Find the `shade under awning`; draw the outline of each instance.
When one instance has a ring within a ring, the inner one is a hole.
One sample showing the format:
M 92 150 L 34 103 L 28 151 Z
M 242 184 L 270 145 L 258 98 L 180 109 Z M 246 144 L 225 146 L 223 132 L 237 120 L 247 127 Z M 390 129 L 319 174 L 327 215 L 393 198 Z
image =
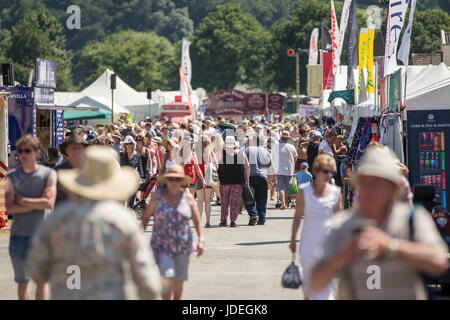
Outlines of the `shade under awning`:
M 79 120 L 96 119 L 100 119 L 111 118 L 111 111 L 103 109 L 100 108 L 98 111 L 86 110 L 68 110 L 64 111 L 64 120 L 68 121 Z

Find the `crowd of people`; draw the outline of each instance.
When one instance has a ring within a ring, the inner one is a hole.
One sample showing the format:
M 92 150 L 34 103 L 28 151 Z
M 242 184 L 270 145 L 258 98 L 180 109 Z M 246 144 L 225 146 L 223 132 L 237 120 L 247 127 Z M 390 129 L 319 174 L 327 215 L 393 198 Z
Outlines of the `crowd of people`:
M 403 226 L 412 207 L 412 191 L 406 179 L 407 168 L 384 146 L 372 141 L 356 175 L 349 176 L 348 167 L 342 159 L 348 152 L 346 132 L 329 119 L 299 117 L 274 123 L 262 116 L 255 119 L 244 117 L 241 121 L 220 117 L 174 123 L 169 119 L 134 122 L 123 119 L 104 126 L 79 126 L 70 131 L 65 125 L 65 139 L 58 148 L 42 149 L 37 137 L 23 136 L 17 143 L 18 159 L 21 165 L 7 173 L 6 208 L 14 217 L 11 231 L 10 252 L 20 299 L 30 299 L 28 283 L 32 277 L 37 283 L 36 299 L 49 298 L 48 283 L 53 299 L 124 299 L 126 282 L 123 263 L 128 261 L 140 298 L 182 299 L 184 281 L 188 280 L 190 254 L 204 252 L 204 230 L 216 222 L 218 226 L 236 228 L 241 213 L 248 212 L 248 226 L 265 226 L 268 201 L 278 199 L 275 207 L 284 210 L 295 208 L 290 247 L 293 253 L 297 252 L 297 234 L 303 218 L 300 252 L 305 297 L 309 299 L 332 299 L 336 297 L 364 298 L 385 297 L 388 291 L 395 298 L 407 292 L 414 298 L 423 298 L 411 286 L 417 285 L 418 279 L 414 270 L 438 273 L 445 269 L 447 248 L 438 234 L 431 218 L 424 209 L 416 210 L 417 238 L 409 239 Z M 360 280 L 366 273 L 367 257 L 382 258 L 393 278 L 391 290 L 366 291 L 358 281 L 355 288 L 349 288 L 352 279 Z M 66 289 L 67 267 L 76 265 L 82 269 L 81 291 Z M 351 177 L 355 187 L 353 208 L 338 214 L 343 209 L 341 187 Z M 146 244 L 132 211 L 143 207 L 140 229 L 145 230 L 153 218 L 151 242 Z M 332 276 L 342 270 L 346 271 L 338 291 L 331 280 Z M 212 222 L 211 205 L 220 205 L 220 220 Z M 249 190 L 254 201 L 244 201 L 244 193 Z M 191 234 L 190 219 L 194 223 L 197 239 Z M 293 184 L 299 190 L 292 195 Z M 357 269 L 347 273 L 353 264 Z

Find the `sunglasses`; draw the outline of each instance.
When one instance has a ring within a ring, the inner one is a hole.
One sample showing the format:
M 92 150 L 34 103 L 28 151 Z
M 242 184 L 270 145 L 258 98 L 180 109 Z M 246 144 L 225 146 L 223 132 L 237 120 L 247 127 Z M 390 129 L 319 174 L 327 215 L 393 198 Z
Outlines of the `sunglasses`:
M 32 150 L 27 148 L 28 149 L 18 149 L 18 153 L 20 154 L 24 153 L 28 154 L 32 152 Z
M 183 179 L 181 178 L 169 177 L 168 176 L 167 181 L 177 182 L 181 182 Z
M 125 145 L 126 145 L 130 146 L 134 144 L 132 143 L 126 143 Z
M 111 141 L 107 141 L 104 143 L 109 144 L 113 144 L 113 142 Z
M 334 175 L 337 173 L 335 171 L 329 170 L 327 170 L 325 169 L 320 171 L 325 174 L 330 174 Z
M 136 142 L 143 142 L 143 140 L 141 139 L 137 139 Z

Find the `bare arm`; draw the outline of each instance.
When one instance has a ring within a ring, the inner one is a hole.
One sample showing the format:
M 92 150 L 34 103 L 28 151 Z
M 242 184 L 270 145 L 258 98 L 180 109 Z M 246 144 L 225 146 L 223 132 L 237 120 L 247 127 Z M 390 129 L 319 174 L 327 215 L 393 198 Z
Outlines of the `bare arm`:
M 156 192 L 155 194 L 154 192 L 151 197 L 150 202 L 144 213 L 141 218 L 141 222 L 143 230 L 144 232 L 146 228 L 148 224 L 156 209 L 158 201 Z
M 40 210 L 53 209 L 56 198 L 57 192 L 56 190 L 57 176 L 55 171 L 52 171 L 48 177 L 47 181 L 47 185 L 45 190 L 40 198 L 22 198 L 18 197 L 18 203 L 23 205 L 32 209 Z
M 250 175 L 250 168 L 248 159 L 245 153 L 243 151 L 244 163 L 244 168 L 245 174 L 246 184 L 249 185 Z
M 6 180 L 6 187 L 5 202 L 8 213 L 17 214 L 19 214 L 29 212 L 33 210 L 33 209 L 22 204 L 16 203 L 16 199 L 18 196 L 15 191 L 13 184 L 9 177 L 7 177 Z
M 189 200 L 188 199 L 192 212 L 192 217 L 194 225 L 196 229 L 199 241 L 198 240 L 197 253 L 198 256 L 202 255 L 202 254 L 204 250 L 204 236 L 203 232 L 204 232 L 202 223 L 199 211 L 195 200 L 191 193 L 188 194 Z
M 292 228 L 290 246 L 291 251 L 295 254 L 296 248 L 296 237 L 298 230 L 300 226 L 301 219 L 303 215 L 304 209 L 304 194 L 302 189 L 299 189 L 298 193 L 296 197 L 296 207 Z

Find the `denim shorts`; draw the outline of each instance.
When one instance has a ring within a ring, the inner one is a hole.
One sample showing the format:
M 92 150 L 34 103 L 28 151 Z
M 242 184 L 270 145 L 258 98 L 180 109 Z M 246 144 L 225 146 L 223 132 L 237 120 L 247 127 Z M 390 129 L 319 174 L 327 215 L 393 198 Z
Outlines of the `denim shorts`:
M 277 181 L 276 191 L 284 191 L 289 194 L 290 190 L 290 186 L 292 182 L 292 176 L 277 175 L 276 177 Z
M 31 243 L 31 237 L 25 236 L 11 236 L 9 246 L 9 252 L 11 259 L 15 276 L 13 280 L 17 283 L 26 283 L 30 280 L 25 271 L 26 269 L 26 265 L 28 253 Z
M 155 255 L 156 259 L 160 272 L 161 276 L 167 278 L 174 278 L 179 281 L 188 281 L 188 272 L 190 257 L 190 255 L 181 255 L 176 257 L 172 257 L 168 255 L 163 253 L 164 254 Z

